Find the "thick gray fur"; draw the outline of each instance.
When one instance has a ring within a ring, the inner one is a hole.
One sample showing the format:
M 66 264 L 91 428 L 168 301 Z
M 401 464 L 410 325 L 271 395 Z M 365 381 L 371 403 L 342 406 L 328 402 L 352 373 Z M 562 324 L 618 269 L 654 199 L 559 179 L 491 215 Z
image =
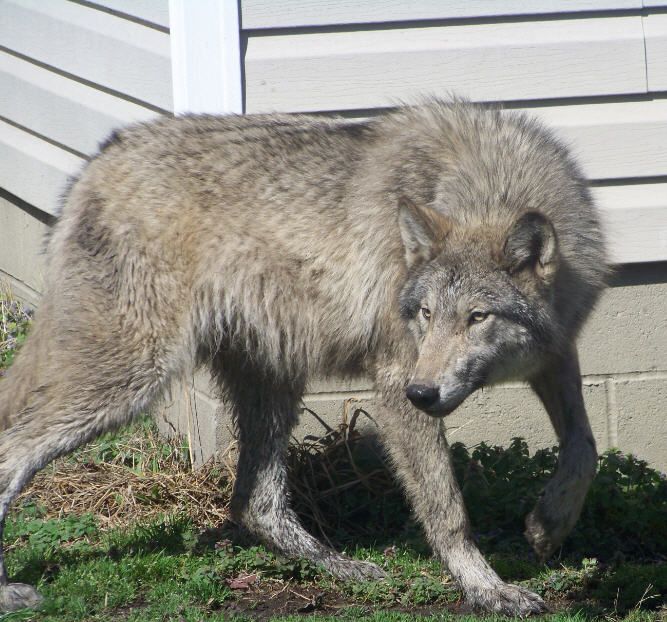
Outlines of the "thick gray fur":
M 434 551 L 459 582 L 471 604 L 485 610 L 526 616 L 544 610 L 542 599 L 522 588 L 503 583 L 473 543 L 461 494 L 454 479 L 443 417 L 479 387 L 508 379 L 527 378 L 544 403 L 561 443 L 558 471 L 527 520 L 527 536 L 539 555 L 546 557 L 563 541 L 577 519 L 596 464 L 595 445 L 583 404 L 574 338 L 602 290 L 606 267 L 598 218 L 582 175 L 565 148 L 548 131 L 528 117 L 457 102 L 430 101 L 361 123 L 290 115 L 167 118 L 117 131 L 73 184 L 50 242 L 47 286 L 32 334 L 0 389 L 0 519 L 37 470 L 107 430 L 124 425 L 163 394 L 171 381 L 201 365 L 209 366 L 236 418 L 241 453 L 232 507 L 235 518 L 282 553 L 309 558 L 339 577 L 380 579 L 384 572 L 373 564 L 354 561 L 324 546 L 304 530 L 288 504 L 284 454 L 306 383 L 312 376 L 371 374 L 383 403 L 379 423 L 389 454 Z M 7 610 L 34 604 L 38 596 L 30 586 L 8 583 L 3 569 L 0 580 L 0 608 Z

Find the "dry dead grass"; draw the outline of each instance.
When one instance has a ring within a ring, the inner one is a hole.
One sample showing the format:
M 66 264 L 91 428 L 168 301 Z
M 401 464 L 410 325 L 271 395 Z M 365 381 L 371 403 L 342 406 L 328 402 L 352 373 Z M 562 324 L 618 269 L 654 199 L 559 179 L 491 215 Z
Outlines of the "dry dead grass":
M 233 443 L 216 463 L 210 462 L 198 469 L 192 469 L 188 449 L 179 439 L 163 439 L 152 425 L 144 424 L 114 439 L 103 439 L 57 461 L 39 473 L 17 501 L 16 508 L 30 501 L 39 507 L 45 518 L 55 518 L 70 514 L 94 514 L 103 528 L 127 526 L 168 513 L 188 516 L 197 525 L 219 528 L 229 517 L 229 502 L 235 476 L 236 447 Z M 334 429 L 321 422 L 324 430 L 320 437 L 311 437 L 290 446 L 289 462 L 292 503 L 309 528 L 325 539 L 330 535 L 343 531 L 360 533 L 359 515 L 370 507 L 378 508 L 391 497 L 400 496 L 396 483 L 383 463 L 380 450 L 365 436 L 356 431 L 357 421 L 366 414 L 361 410 L 355 410 Z M 377 525 L 369 524 L 368 529 L 377 529 Z
M 70 456 L 58 460 L 39 473 L 17 501 L 17 507 L 28 501 L 38 505 L 46 518 L 60 517 L 67 514 L 93 514 L 100 519 L 100 526 L 109 528 L 128 525 L 166 513 L 177 513 L 189 516 L 195 523 L 216 526 L 227 520 L 232 466 L 229 459 L 231 452 L 218 463 L 210 463 L 197 470 L 192 469 L 180 441 L 163 439 L 152 426 L 141 426 L 109 447 L 105 446 L 106 441 L 94 443 Z
M 305 413 L 316 418 L 324 428 L 322 436 L 291 444 L 289 464 L 293 506 L 310 531 L 330 544 L 336 546 L 329 537 L 344 534 L 355 534 L 356 538 L 367 536 L 373 538 L 386 527 L 387 522 L 404 520 L 406 511 L 401 490 L 386 464 L 383 451 L 374 435 L 368 431 L 372 426 L 364 427 L 362 431 L 358 431 L 359 423 L 370 415 L 350 401 L 345 407 L 342 420 L 336 428 L 331 428 L 312 411 Z

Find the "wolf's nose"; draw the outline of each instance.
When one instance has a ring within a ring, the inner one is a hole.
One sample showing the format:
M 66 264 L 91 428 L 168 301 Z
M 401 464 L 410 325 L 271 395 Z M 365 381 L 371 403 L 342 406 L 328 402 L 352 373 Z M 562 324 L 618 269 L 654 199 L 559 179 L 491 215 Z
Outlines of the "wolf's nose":
M 407 397 L 417 408 L 426 409 L 435 404 L 435 403 L 439 398 L 439 388 L 430 386 L 417 384 L 412 384 L 407 387 L 406 392 Z

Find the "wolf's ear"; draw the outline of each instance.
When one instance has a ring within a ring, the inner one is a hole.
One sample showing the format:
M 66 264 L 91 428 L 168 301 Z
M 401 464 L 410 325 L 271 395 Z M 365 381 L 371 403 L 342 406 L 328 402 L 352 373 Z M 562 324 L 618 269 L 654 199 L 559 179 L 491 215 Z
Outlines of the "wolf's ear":
M 406 256 L 407 266 L 411 267 L 416 264 L 431 259 L 442 247 L 444 242 L 452 227 L 451 221 L 447 217 L 432 209 L 421 207 L 405 197 L 400 197 L 399 202 L 399 225 Z
M 528 270 L 544 282 L 550 282 L 555 274 L 559 256 L 557 235 L 551 221 L 545 216 L 538 212 L 527 212 L 520 217 L 511 228 L 504 245 L 503 250 L 507 268 L 511 275 Z

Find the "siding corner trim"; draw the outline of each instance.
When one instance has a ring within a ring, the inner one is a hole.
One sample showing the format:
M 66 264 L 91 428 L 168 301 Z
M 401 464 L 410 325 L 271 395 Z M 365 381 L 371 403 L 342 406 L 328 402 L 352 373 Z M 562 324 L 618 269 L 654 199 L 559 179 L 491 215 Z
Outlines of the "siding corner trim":
M 194 3 L 187 0 L 169 0 L 169 6 L 174 114 L 191 113 L 243 113 L 243 102 L 239 11 L 237 2 L 229 0 L 199 0 Z

